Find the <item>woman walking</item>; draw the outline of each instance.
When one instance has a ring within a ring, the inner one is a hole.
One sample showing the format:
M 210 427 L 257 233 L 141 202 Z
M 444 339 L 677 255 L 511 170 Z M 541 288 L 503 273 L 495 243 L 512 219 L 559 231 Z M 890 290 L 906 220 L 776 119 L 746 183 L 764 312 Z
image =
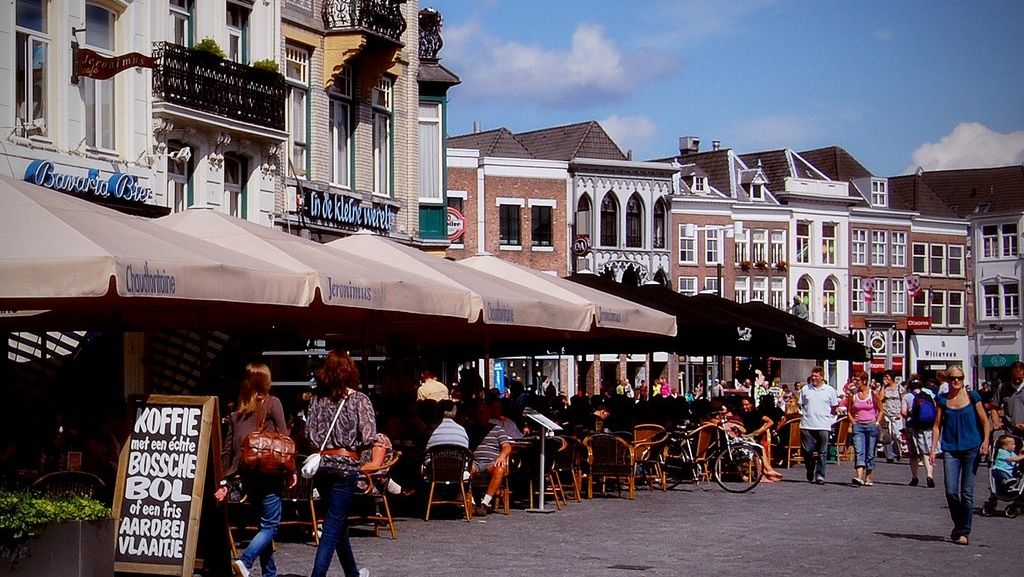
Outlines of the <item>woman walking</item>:
M 847 408 L 849 417 L 853 420 L 852 438 L 855 452 L 855 476 L 852 480 L 854 486 L 872 486 L 879 433 L 879 424 L 882 419 L 881 401 L 870 388 L 868 384 L 868 377 L 862 370 L 854 374 L 855 391 L 847 398 Z
M 311 577 L 325 577 L 331 562 L 332 554 L 336 554 L 346 577 L 368 577 L 368 569 L 358 569 L 349 541 L 347 518 L 349 505 L 356 490 L 361 450 L 372 448 L 377 436 L 374 411 L 370 399 L 359 391 L 359 373 L 355 364 L 347 353 L 332 350 L 327 356 L 324 365 L 318 373 L 317 396 L 310 402 L 306 437 L 314 447 L 323 447 L 320 466 L 315 478 L 315 483 L 321 497 L 326 500 L 326 511 L 321 538 L 316 551 Z
M 899 462 L 902 456 L 901 440 L 904 428 L 904 420 L 901 413 L 902 397 L 899 384 L 894 379 L 890 371 L 883 374 L 883 387 L 881 392 L 883 420 L 880 435 L 880 441 L 883 446 L 887 463 Z
M 946 498 L 953 525 L 950 537 L 955 544 L 968 545 L 972 524 L 974 484 L 980 456 L 988 455 L 991 430 L 989 421 L 979 395 L 973 391 L 968 392 L 964 386 L 964 373 L 961 366 L 953 366 L 948 370 L 949 390 L 936 398 L 938 414 L 932 430 L 933 443 L 930 450 L 929 461 L 934 464 L 940 441 L 943 453 L 943 467 Z
M 293 488 L 298 480 L 296 474 L 284 475 L 268 475 L 240 468 L 241 444 L 249 433 L 259 430 L 289 435 L 281 401 L 269 393 L 271 385 L 271 374 L 268 366 L 261 363 L 253 363 L 246 366 L 246 373 L 240 388 L 237 409 L 228 418 L 228 430 L 222 452 L 222 458 L 226 465 L 226 474 L 214 495 L 219 502 L 227 497 L 229 480 L 239 475 L 249 503 L 259 508 L 260 520 L 259 530 L 239 558 L 233 562 L 232 569 L 235 577 L 247 577 L 255 561 L 259 559 L 262 577 L 277 577 L 277 570 L 273 554 L 273 543 L 281 518 L 281 500 L 285 478 Z

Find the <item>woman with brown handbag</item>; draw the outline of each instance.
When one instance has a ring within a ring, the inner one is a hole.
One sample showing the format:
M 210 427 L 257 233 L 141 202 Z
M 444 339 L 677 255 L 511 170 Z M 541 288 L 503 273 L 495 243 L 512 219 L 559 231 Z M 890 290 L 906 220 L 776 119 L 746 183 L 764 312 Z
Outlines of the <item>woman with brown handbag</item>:
M 285 479 L 291 488 L 298 482 L 294 471 L 290 474 L 266 474 L 242 466 L 242 445 L 249 434 L 261 432 L 274 432 L 285 435 L 289 434 L 281 400 L 269 394 L 271 383 L 271 374 L 268 366 L 261 363 L 251 363 L 246 366 L 246 373 L 240 388 L 237 408 L 227 419 L 228 428 L 223 445 L 222 458 L 225 465 L 225 476 L 215 494 L 218 501 L 223 501 L 228 493 L 228 480 L 240 475 L 249 503 L 259 508 L 260 516 L 259 530 L 239 558 L 232 563 L 232 570 L 235 577 L 248 577 L 252 565 L 259 559 L 262 577 L 277 577 L 277 570 L 273 555 L 273 541 L 280 523 L 282 507 L 281 501 Z

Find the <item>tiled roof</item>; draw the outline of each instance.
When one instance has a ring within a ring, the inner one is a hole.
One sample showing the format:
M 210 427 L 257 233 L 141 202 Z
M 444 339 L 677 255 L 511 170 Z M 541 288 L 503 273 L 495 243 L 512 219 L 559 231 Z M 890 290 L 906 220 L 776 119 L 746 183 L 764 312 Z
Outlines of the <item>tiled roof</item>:
M 792 176 L 804 176 L 792 174 L 790 160 L 785 149 L 780 150 L 759 152 L 738 155 L 740 159 L 751 169 L 760 167 L 768 180 L 767 189 L 773 192 L 780 192 L 784 190 L 785 178 Z
M 417 80 L 422 83 L 438 83 L 447 86 L 453 86 L 461 83 L 461 79 L 451 71 L 436 61 L 429 61 L 421 60 L 421 64 L 418 72 L 418 76 Z
M 903 201 L 917 201 L 919 210 L 924 214 L 935 216 L 955 215 L 965 217 L 975 212 L 1024 212 L 1024 167 L 1017 165 L 1001 167 L 931 171 L 922 172 L 919 176 L 915 174 L 890 178 L 890 203 L 896 190 Z M 933 214 L 930 210 L 934 210 L 940 214 Z
M 802 152 L 798 154 L 804 158 L 832 180 L 837 181 L 848 181 L 874 176 L 841 146 L 831 146 Z
M 519 133 L 515 135 L 535 157 L 544 159 L 569 161 L 578 158 L 586 158 L 623 161 L 628 160 L 621 150 L 596 121 L 586 122 Z
M 479 151 L 482 157 L 521 158 L 531 159 L 536 158 L 516 137 L 513 133 L 506 128 L 502 127 L 497 129 L 450 137 L 449 136 L 447 146 L 454 148 L 474 149 Z
M 721 149 L 719 150 L 685 155 L 679 158 L 679 162 L 683 164 L 695 164 L 708 176 L 708 185 L 729 197 L 732 196 L 731 160 L 731 149 Z
M 888 186 L 889 198 L 889 208 L 896 210 L 902 210 L 918 212 L 922 215 L 941 218 L 957 218 L 958 216 L 938 195 L 925 181 L 918 176 L 913 174 L 890 178 Z

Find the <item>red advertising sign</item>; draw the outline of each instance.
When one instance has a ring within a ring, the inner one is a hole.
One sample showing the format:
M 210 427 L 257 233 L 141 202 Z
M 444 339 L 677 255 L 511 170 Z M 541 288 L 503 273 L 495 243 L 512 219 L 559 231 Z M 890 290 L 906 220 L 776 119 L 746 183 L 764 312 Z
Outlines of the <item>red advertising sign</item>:
M 465 232 L 465 219 L 462 213 L 454 207 L 448 207 L 447 212 L 447 229 L 449 241 L 453 243 L 461 239 Z
M 926 316 L 922 316 L 918 317 L 907 317 L 907 329 L 911 330 L 918 329 L 931 329 L 931 318 Z
M 885 362 L 885 358 L 873 358 L 870 362 L 870 372 L 874 373 L 877 372 L 882 372 L 886 370 Z
M 902 372 L 904 365 L 904 357 L 892 357 L 892 370 L 898 372 Z
M 91 50 L 80 47 L 77 51 L 77 75 L 98 79 L 108 79 L 129 68 L 137 67 L 156 68 L 156 59 L 137 52 L 108 57 Z
M 588 255 L 591 249 L 591 245 L 589 235 L 578 235 L 572 245 L 572 251 L 575 256 L 580 257 Z
M 864 364 L 861 362 L 856 362 L 852 363 L 852 371 L 855 372 L 863 371 L 864 369 Z

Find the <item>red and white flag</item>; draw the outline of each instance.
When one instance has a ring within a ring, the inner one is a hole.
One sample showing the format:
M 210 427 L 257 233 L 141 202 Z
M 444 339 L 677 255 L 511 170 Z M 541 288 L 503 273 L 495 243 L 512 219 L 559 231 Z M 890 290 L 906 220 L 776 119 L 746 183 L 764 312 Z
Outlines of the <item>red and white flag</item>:
M 875 289 L 875 278 L 861 278 L 861 288 L 863 295 L 863 299 L 865 302 L 870 303 L 873 301 Z
M 906 274 L 904 278 L 907 294 L 912 300 L 921 289 L 921 280 L 919 275 L 915 274 Z

